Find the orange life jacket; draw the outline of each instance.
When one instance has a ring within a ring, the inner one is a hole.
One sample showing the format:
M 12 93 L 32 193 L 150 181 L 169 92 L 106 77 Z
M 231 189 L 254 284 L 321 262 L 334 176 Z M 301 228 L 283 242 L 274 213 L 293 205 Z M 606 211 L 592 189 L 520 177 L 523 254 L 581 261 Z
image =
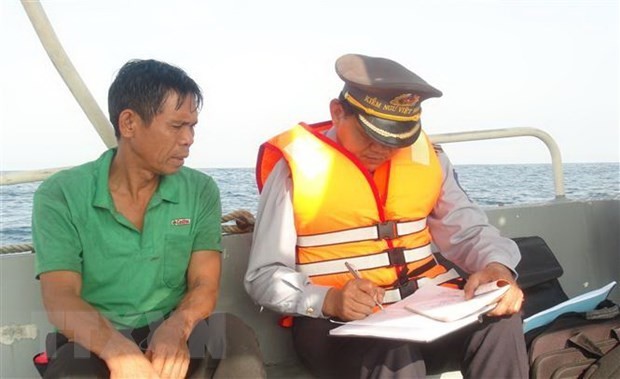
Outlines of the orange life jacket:
M 431 238 L 426 221 L 440 193 L 442 178 L 441 167 L 431 143 L 423 133 L 412 146 L 398 150 L 392 159 L 382 165 L 371 174 L 351 153 L 322 133 L 331 127 L 331 122 L 309 125 L 301 124 L 273 138 L 261 146 L 257 167 L 258 186 L 261 190 L 275 164 L 283 157 L 289 165 L 293 185 L 292 198 L 296 231 L 298 236 L 296 250 L 296 270 L 307 274 L 314 284 L 341 287 L 352 278 L 344 263 L 348 262 L 356 266 L 363 277 L 386 289 L 385 304 L 397 301 L 413 292 L 419 286 L 431 282 L 440 284 L 459 280 L 458 274 L 438 264 L 431 250 Z

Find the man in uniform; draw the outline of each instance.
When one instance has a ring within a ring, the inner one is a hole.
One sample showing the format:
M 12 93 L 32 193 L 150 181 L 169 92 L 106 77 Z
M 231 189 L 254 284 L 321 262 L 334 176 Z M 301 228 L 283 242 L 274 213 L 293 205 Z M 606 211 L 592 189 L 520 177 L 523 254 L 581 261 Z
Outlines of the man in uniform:
M 283 314 L 296 316 L 293 322 L 293 339 L 299 358 L 318 377 L 423 377 L 429 372 L 460 368 L 465 377 L 480 378 L 527 377 L 528 369 L 519 311 L 524 296 L 515 281 L 514 269 L 520 258 L 516 244 L 490 225 L 483 211 L 469 200 L 456 181 L 453 168 L 444 152 L 431 144 L 421 128 L 421 101 L 443 94 L 405 67 L 388 59 L 349 54 L 337 59 L 336 71 L 345 84 L 340 96 L 330 102 L 331 122 L 312 125 L 300 124 L 261 145 L 257 166 L 257 179 L 261 195 L 248 270 L 245 279 L 246 290 L 257 303 Z M 430 344 L 371 338 L 329 337 L 329 330 L 337 326 L 328 319 L 359 320 L 373 313 L 378 302 L 386 306 L 409 295 L 422 285 L 460 286 L 463 282 L 456 272 L 439 264 L 431 251 L 431 240 L 444 256 L 470 274 L 464 289 L 468 298 L 480 284 L 503 279 L 512 285 L 483 323 L 459 331 Z M 350 274 L 345 263 L 353 263 L 361 273 L 359 280 Z

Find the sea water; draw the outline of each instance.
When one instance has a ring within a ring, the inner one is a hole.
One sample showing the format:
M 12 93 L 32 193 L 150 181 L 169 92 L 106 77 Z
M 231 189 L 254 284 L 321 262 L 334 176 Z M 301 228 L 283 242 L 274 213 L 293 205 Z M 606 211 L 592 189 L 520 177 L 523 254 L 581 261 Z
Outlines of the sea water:
M 510 165 L 457 165 L 456 170 L 460 184 L 472 200 L 484 207 L 538 203 L 553 201 L 555 197 L 552 168 L 550 164 L 530 164 L 524 165 L 512 164 Z M 620 163 L 564 163 L 564 182 L 566 199 L 573 200 L 620 199 Z M 40 183 L 27 183 L 9 186 L 0 186 L 0 245 L 23 243 L 31 241 L 30 228 L 33 194 Z M 256 214 L 258 195 L 253 168 L 235 168 L 233 169 L 208 169 L 202 170 L 212 176 L 219 186 L 222 200 L 222 210 L 224 214 L 240 209 L 244 209 Z

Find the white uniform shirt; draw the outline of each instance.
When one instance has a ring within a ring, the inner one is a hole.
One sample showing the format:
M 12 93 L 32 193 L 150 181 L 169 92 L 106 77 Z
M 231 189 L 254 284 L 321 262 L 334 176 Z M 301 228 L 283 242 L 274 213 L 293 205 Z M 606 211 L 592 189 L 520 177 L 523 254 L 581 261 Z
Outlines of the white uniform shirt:
M 264 186 L 260 197 L 248 267 L 244 283 L 247 292 L 257 303 L 279 313 L 315 317 L 325 317 L 321 312 L 325 296 L 330 287 L 312 284 L 308 276 L 295 270 L 295 248 L 297 239 L 291 193 L 292 183 L 289 167 L 283 158 L 275 166 Z M 457 265 L 467 272 L 473 273 L 482 269 L 491 262 L 498 262 L 513 270 L 520 259 L 520 253 L 514 241 L 501 236 L 496 228 L 489 224 L 486 215 L 480 207 L 470 201 L 457 182 L 452 164 L 445 153 L 437 151 L 443 175 L 443 181 L 439 198 L 427 220 L 433 242 L 443 256 Z M 326 133 L 328 137 L 335 139 L 335 133 L 333 128 Z

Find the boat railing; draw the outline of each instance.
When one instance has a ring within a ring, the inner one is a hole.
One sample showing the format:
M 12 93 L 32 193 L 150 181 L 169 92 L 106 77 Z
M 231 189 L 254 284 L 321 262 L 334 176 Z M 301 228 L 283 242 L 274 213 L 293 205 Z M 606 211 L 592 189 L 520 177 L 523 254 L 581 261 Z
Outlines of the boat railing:
M 105 144 L 109 147 L 115 146 L 117 142 L 112 128 L 110 123 L 92 95 L 68 56 L 57 36 L 40 2 L 41 1 L 23 0 L 21 2 L 39 38 L 48 56 L 56 69 L 91 123 Z
M 514 128 L 493 129 L 451 133 L 435 134 L 429 136 L 433 143 L 442 144 L 447 143 L 476 141 L 528 136 L 537 138 L 545 144 L 550 153 L 552 167 L 555 197 L 556 201 L 565 199 L 563 168 L 560 150 L 557 144 L 550 134 L 540 129 L 529 127 L 512 127 Z
M 565 198 L 563 174 L 561 155 L 558 145 L 550 135 L 542 130 L 536 128 L 526 127 L 511 128 L 482 130 L 429 135 L 432 142 L 439 144 L 476 141 L 494 139 L 529 136 L 537 138 L 544 142 L 550 153 L 551 157 L 555 196 L 556 201 Z M 68 167 L 37 170 L 8 172 L 0 173 L 0 186 L 41 181 L 57 172 L 67 168 Z

